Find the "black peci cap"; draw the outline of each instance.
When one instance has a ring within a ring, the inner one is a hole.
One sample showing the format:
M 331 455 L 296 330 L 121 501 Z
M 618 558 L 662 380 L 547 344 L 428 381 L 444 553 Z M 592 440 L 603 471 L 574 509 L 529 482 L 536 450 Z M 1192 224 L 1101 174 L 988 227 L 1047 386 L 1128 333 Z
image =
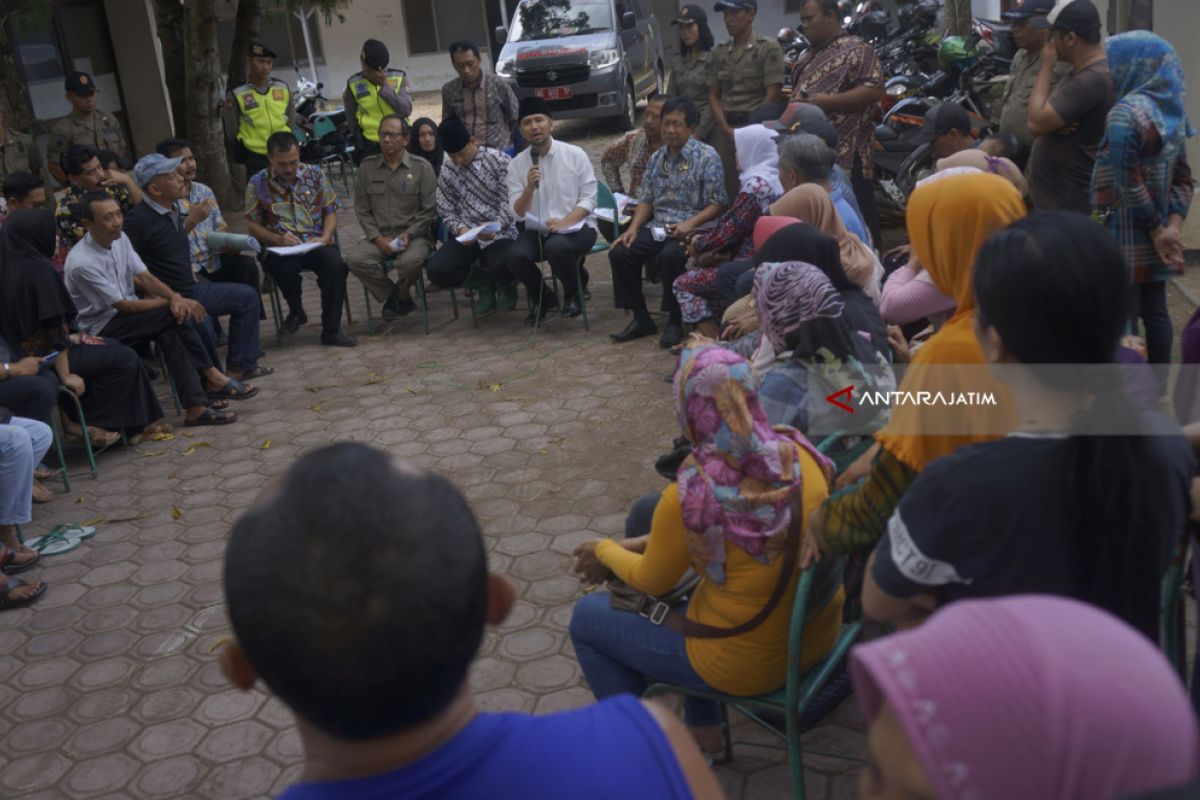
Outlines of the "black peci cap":
M 449 117 L 440 124 L 437 130 L 445 152 L 451 155 L 461 152 L 469 144 L 471 135 L 463 122 L 456 117 Z
M 539 114 L 552 117 L 551 110 L 548 103 L 544 99 L 533 96 L 529 96 L 520 101 L 519 105 L 518 122 L 529 116 Z

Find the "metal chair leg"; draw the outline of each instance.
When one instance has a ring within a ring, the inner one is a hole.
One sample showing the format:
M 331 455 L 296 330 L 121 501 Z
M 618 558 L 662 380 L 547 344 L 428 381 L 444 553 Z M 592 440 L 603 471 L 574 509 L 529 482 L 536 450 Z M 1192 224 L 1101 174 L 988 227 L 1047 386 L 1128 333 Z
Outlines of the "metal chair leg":
M 51 418 L 52 440 L 54 449 L 59 462 L 60 468 L 59 472 L 64 486 L 64 491 L 70 493 L 70 483 L 64 449 L 62 445 L 62 438 L 60 429 L 52 414 Z
M 422 319 L 424 334 L 428 335 L 430 331 L 429 321 L 427 296 L 423 274 L 418 272 L 416 283 L 419 303 Z M 457 307 L 452 294 L 452 303 L 454 303 L 455 316 L 457 317 Z
M 282 314 L 280 298 L 277 286 L 273 278 L 267 275 L 264 282 L 264 288 L 268 295 L 272 318 L 275 329 L 275 333 L 278 347 L 282 348 L 283 344 L 282 321 Z
M 98 478 L 98 469 L 95 457 L 95 452 L 91 440 L 85 416 L 78 398 L 74 393 L 64 386 L 60 386 L 60 394 L 68 396 L 74 405 L 78 416 L 80 426 L 82 430 L 82 436 L 91 474 L 93 479 Z
M 375 329 L 375 322 L 373 316 L 370 293 L 364 284 L 363 289 L 367 320 L 368 335 L 374 335 Z
M 582 279 L 583 272 L 584 258 L 582 256 L 577 260 L 576 269 L 577 295 L 580 303 L 583 326 L 586 332 L 590 332 L 590 326 L 588 314 L 587 303 L 584 297 L 584 287 Z

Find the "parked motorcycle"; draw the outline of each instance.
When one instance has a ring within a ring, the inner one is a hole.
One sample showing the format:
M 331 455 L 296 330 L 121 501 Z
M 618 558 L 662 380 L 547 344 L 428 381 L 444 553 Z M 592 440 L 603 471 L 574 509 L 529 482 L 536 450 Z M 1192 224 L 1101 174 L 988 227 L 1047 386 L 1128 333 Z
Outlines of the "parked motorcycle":
M 786 27 L 780 29 L 777 34 L 777 40 L 783 51 L 784 89 L 785 95 L 790 95 L 792 79 L 795 67 L 801 55 L 809 46 L 808 40 L 794 28 Z
M 322 93 L 324 83 L 315 82 L 301 75 L 298 79 L 293 101 L 297 115 L 307 123 L 307 135 L 301 146 L 301 158 L 306 163 L 320 163 L 334 156 L 347 158 L 352 148 L 349 138 L 349 130 L 343 106 L 331 107 L 331 103 Z

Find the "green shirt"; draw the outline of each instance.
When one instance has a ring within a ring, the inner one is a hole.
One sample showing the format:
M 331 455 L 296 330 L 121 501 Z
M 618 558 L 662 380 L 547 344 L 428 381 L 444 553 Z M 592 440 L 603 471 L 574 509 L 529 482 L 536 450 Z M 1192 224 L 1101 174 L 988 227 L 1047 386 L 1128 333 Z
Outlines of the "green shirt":
M 745 113 L 757 110 L 765 101 L 768 87 L 782 84 L 784 80 L 782 50 L 778 42 L 756 33 L 746 45 L 736 47 L 732 41 L 720 44 L 712 50 L 709 87 L 720 89 L 721 105 L 726 112 Z
M 31 136 L 23 133 L 7 130 L 5 138 L 0 139 L 0 183 L 13 172 L 26 171 L 44 179 L 42 158 L 38 149 Z
M 708 100 L 709 78 L 711 69 L 712 55 L 711 51 L 702 51 L 690 57 L 684 54 L 677 55 L 671 62 L 670 74 L 666 90 L 667 95 L 690 99 L 700 111 L 700 120 L 693 135 L 697 139 L 704 140 L 712 130 L 713 122 Z
M 359 167 L 354 197 L 354 206 L 357 218 L 368 241 L 380 236 L 393 237 L 407 232 L 414 238 L 430 237 L 437 214 L 436 199 L 437 179 L 431 165 L 425 160 L 405 151 L 398 165 L 393 169 L 386 164 L 381 153 L 364 158 Z
M 110 150 L 117 154 L 123 166 L 125 162 L 126 144 L 124 132 L 115 118 L 108 113 L 97 110 L 93 114 L 91 120 L 85 120 L 75 111 L 56 119 L 50 124 L 48 132 L 49 138 L 47 158 L 53 164 L 58 164 L 62 155 L 72 144 L 90 145 L 99 150 Z

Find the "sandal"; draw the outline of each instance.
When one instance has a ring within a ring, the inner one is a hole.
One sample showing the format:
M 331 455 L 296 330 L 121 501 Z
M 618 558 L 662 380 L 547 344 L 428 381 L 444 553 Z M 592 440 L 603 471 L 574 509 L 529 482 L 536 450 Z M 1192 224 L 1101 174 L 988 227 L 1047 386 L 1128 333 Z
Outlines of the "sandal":
M 214 400 L 210 399 L 207 404 L 209 408 L 220 411 L 229 408 L 229 400 Z
M 38 481 L 44 481 L 52 479 L 59 475 L 59 470 L 51 469 L 40 464 L 34 471 L 34 479 Z
M 35 550 L 33 558 L 28 561 L 21 563 L 16 563 L 15 559 L 17 554 L 13 548 L 3 547 L 6 552 L 4 557 L 0 559 L 3 564 L 0 570 L 6 574 L 11 575 L 26 571 L 36 565 L 40 559 L 41 554 Z
M 207 392 L 209 399 L 218 399 L 241 400 L 249 399 L 258 393 L 258 387 L 247 387 L 242 381 L 233 378 L 229 378 L 228 382 L 218 390 L 210 390 Z
M 263 365 L 257 365 L 250 371 L 242 373 L 236 380 L 242 381 L 251 380 L 274 374 L 275 370 L 271 367 Z
M 55 496 L 52 490 L 45 486 L 39 481 L 35 479 L 33 483 L 32 492 L 32 502 L 42 504 L 47 503 L 54 499 Z
M 208 426 L 223 425 L 232 423 L 237 421 L 236 416 L 230 412 L 217 411 L 211 408 L 206 408 L 201 415 L 194 419 L 185 419 L 184 427 Z
M 88 429 L 88 435 L 93 447 L 103 448 L 110 447 L 120 440 L 120 435 L 119 433 L 89 426 Z M 64 440 L 71 444 L 84 444 L 84 439 L 82 433 L 68 433 L 64 435 Z
M 40 554 L 47 557 L 61 554 L 72 551 L 81 545 L 82 541 L 81 536 L 64 531 L 61 526 L 42 536 L 29 540 L 24 544 Z
M 42 582 L 34 594 L 22 599 L 11 599 L 11 593 L 16 589 L 30 584 L 20 579 L 9 577 L 0 588 L 0 610 L 14 609 L 24 607 L 33 603 L 45 593 L 47 584 Z

